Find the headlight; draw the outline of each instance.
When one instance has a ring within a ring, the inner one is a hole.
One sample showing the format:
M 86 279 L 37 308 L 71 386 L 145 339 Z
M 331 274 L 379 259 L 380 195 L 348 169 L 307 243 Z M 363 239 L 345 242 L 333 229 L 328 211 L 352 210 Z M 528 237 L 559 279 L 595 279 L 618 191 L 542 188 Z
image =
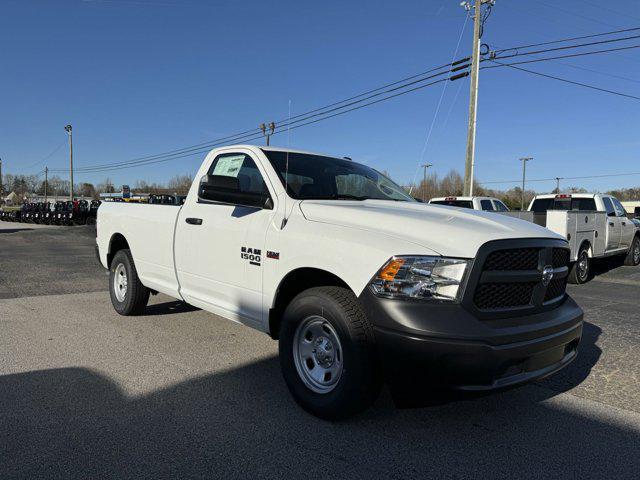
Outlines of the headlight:
M 382 267 L 371 284 L 372 289 L 376 295 L 389 298 L 422 299 L 428 299 L 459 302 L 463 292 L 462 286 L 469 260 L 432 256 L 395 256 Z

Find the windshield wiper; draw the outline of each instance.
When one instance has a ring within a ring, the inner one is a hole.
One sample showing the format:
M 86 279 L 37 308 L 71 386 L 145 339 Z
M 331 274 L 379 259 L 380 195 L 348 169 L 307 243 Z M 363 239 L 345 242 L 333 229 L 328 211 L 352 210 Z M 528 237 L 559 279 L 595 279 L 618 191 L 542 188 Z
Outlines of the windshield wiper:
M 348 194 L 336 194 L 329 198 L 334 199 L 338 199 L 340 200 L 344 199 L 351 200 L 356 200 L 361 201 L 369 199 L 370 197 L 361 196 L 357 196 Z

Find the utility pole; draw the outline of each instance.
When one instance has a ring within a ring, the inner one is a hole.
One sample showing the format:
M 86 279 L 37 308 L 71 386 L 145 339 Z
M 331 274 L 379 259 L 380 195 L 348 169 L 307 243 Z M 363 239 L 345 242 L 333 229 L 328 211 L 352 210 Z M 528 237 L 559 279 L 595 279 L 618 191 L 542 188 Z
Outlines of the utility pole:
M 45 173 L 44 192 L 44 200 L 45 204 L 47 202 L 48 192 L 48 167 L 45 167 Z
M 269 146 L 270 144 L 270 136 L 274 134 L 275 130 L 276 127 L 275 122 L 270 122 L 268 126 L 264 123 L 260 123 L 259 127 L 262 132 L 265 137 L 266 135 L 266 145 Z M 267 133 L 267 128 L 269 129 L 269 133 Z
M 65 131 L 69 134 L 70 160 L 70 189 L 69 187 L 70 198 L 73 202 L 74 195 L 73 176 L 73 153 L 72 130 L 72 126 L 69 124 L 65 126 Z
M 433 165 L 431 164 L 424 164 L 422 165 L 423 171 L 423 182 L 422 195 L 422 199 L 423 203 L 426 203 L 426 197 L 427 177 L 427 169 Z
M 557 186 L 556 189 L 556 193 L 560 193 L 560 183 L 561 177 L 556 177 Z
M 533 160 L 533 157 L 523 157 L 518 160 L 522 161 L 523 165 L 522 189 L 521 196 L 521 210 L 524 210 L 525 187 L 526 171 L 526 163 L 529 161 Z
M 3 202 L 4 196 L 3 186 L 2 171 L 2 161 L 0 158 L 0 206 Z
M 480 52 L 480 44 L 483 27 L 483 23 L 482 4 L 488 4 L 489 10 L 494 4 L 496 0 L 475 0 L 475 5 L 471 6 L 471 1 L 465 2 L 461 4 L 467 11 L 474 7 L 474 23 L 470 89 L 468 131 L 466 155 L 464 185 L 464 196 L 473 196 L 473 191 L 474 164 L 475 160 L 476 121 L 478 97 L 479 74 Z

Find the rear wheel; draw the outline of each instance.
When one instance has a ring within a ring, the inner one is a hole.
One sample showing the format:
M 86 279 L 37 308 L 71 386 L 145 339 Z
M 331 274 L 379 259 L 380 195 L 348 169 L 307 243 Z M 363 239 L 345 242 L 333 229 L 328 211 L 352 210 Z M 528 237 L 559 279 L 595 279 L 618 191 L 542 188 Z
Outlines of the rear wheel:
M 585 283 L 590 279 L 591 273 L 591 259 L 588 253 L 589 247 L 583 244 L 579 251 L 577 259 L 572 266 L 568 278 L 568 282 L 574 284 L 581 284 Z
M 640 264 L 640 236 L 636 235 L 633 240 L 630 248 L 625 259 L 625 265 L 632 266 L 636 266 Z
M 307 411 L 321 418 L 335 420 L 349 417 L 366 409 L 374 402 L 380 392 L 381 381 L 376 359 L 372 330 L 356 297 L 349 289 L 338 287 L 316 287 L 303 292 L 293 299 L 284 312 L 280 334 L 279 350 L 282 373 L 289 389 L 297 403 Z
M 139 315 L 143 313 L 149 298 L 150 290 L 141 283 L 138 277 L 130 250 L 124 249 L 117 252 L 111 264 L 109 281 L 111 301 L 115 310 L 121 315 L 128 316 Z

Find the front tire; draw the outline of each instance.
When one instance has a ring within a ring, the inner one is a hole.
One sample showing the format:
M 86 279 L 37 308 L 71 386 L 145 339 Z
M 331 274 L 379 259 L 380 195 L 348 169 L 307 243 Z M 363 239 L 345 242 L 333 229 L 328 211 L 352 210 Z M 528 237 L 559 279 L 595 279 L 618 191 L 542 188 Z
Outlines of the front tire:
M 636 266 L 640 265 L 640 236 L 636 235 L 633 240 L 630 248 L 625 259 L 624 264 L 628 266 Z
M 350 290 L 340 287 L 317 287 L 305 291 L 294 298 L 284 312 L 280 333 L 279 353 L 282 372 L 286 383 L 295 400 L 303 409 L 323 419 L 332 420 L 347 418 L 368 408 L 379 395 L 382 382 L 376 358 L 373 332 L 357 299 Z
M 120 315 L 127 316 L 133 316 L 142 314 L 148 302 L 150 290 L 140 282 L 130 250 L 124 249 L 117 252 L 113 259 L 110 269 L 109 283 L 111 300 L 114 308 Z
M 576 262 L 574 262 L 569 273 L 568 282 L 572 284 L 583 284 L 589 281 L 591 277 L 591 259 L 588 253 L 589 247 L 585 245 L 580 248 Z

